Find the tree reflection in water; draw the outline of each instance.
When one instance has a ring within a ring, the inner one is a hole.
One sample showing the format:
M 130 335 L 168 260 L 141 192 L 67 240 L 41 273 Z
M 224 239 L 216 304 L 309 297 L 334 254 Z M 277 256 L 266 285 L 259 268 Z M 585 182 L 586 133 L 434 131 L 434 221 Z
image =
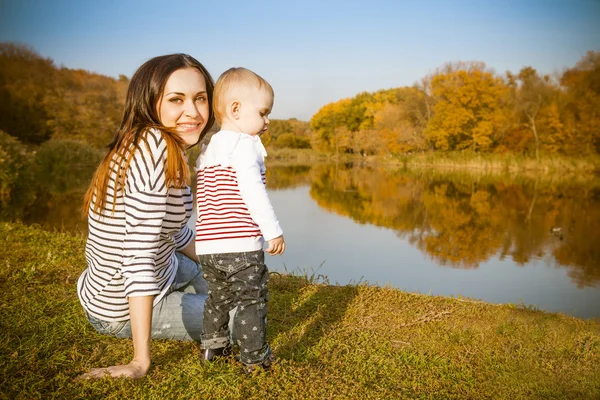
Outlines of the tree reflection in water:
M 362 224 L 370 224 L 391 229 L 440 265 L 456 268 L 473 269 L 494 256 L 509 257 L 518 265 L 524 265 L 533 259 L 541 259 L 552 265 L 567 267 L 569 276 L 580 287 L 593 286 L 600 282 L 600 180 L 593 176 L 575 176 L 571 177 L 541 176 L 530 178 L 453 172 L 394 170 L 386 167 L 345 164 L 319 164 L 312 166 L 269 166 L 267 178 L 269 191 L 310 185 L 310 195 L 319 206 Z M 38 185 L 30 185 L 31 193 L 19 192 L 19 197 L 29 201 L 16 201 L 0 209 L 2 220 L 18 219 L 62 230 L 85 231 L 86 224 L 79 210 L 81 199 L 94 168 L 87 168 L 80 174 L 73 170 L 60 174 L 59 178 L 38 179 Z
M 555 176 L 541 176 L 530 178 L 516 178 L 510 176 L 399 170 L 373 166 L 354 166 L 350 164 L 321 164 L 300 172 L 296 169 L 276 170 L 269 183 L 284 188 L 280 183 L 306 182 L 306 174 L 310 174 L 310 194 L 320 207 L 351 218 L 360 224 L 371 224 L 392 229 L 441 265 L 457 268 L 478 268 L 479 264 L 497 255 L 501 258 L 509 257 L 520 266 L 533 259 L 542 259 L 551 264 L 568 267 L 570 276 L 579 287 L 596 285 L 600 280 L 600 249 L 599 245 L 600 217 L 600 182 L 595 176 L 559 179 Z

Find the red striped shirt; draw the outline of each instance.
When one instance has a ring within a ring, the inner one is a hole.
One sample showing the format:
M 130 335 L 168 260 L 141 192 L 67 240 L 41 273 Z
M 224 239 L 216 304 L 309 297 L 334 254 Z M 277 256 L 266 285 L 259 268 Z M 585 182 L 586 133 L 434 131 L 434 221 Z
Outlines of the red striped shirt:
M 197 173 L 197 210 L 198 214 L 196 224 L 196 242 L 204 241 L 243 238 L 254 238 L 262 236 L 261 230 L 252 218 L 239 192 L 237 178 L 235 171 L 231 166 L 223 167 L 219 165 L 200 168 Z M 265 176 L 263 172 L 262 179 L 265 184 Z

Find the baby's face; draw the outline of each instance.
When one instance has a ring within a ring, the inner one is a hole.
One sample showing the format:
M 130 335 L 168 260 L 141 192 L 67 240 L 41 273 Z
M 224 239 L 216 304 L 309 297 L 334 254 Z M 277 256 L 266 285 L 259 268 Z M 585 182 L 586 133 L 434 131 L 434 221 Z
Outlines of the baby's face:
M 266 89 L 262 89 L 249 90 L 240 102 L 239 117 L 236 123 L 241 130 L 243 132 L 253 136 L 260 135 L 266 131 L 269 123 L 268 117 L 271 112 L 273 104 L 273 96 Z

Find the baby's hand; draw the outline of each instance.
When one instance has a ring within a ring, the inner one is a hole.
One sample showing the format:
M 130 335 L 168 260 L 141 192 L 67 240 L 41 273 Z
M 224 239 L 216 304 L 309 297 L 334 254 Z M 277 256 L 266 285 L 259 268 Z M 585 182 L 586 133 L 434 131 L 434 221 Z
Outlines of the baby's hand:
M 268 241 L 268 247 L 265 251 L 271 255 L 280 255 L 284 253 L 286 247 L 283 235 L 276 238 L 272 239 Z

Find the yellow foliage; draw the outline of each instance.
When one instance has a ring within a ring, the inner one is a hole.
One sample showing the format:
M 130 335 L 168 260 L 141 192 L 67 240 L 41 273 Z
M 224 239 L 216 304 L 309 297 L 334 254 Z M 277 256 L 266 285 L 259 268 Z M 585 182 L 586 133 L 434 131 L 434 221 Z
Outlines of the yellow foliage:
M 431 83 L 432 93 L 435 99 L 434 114 L 425 130 L 425 135 L 428 141 L 436 148 L 444 151 L 469 148 L 475 151 L 490 151 L 495 141 L 495 136 L 503 122 L 506 114 L 503 109 L 503 100 L 507 89 L 502 80 L 484 69 L 485 64 L 459 64 L 455 66 L 450 66 L 444 71 L 439 73 L 432 78 Z

